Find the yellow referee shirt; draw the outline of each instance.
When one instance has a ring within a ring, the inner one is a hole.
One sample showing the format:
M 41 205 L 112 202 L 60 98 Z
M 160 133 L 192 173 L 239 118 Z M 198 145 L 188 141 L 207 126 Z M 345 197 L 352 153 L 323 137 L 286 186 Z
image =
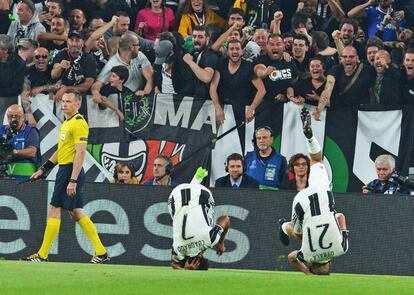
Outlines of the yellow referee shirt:
M 84 118 L 80 114 L 76 114 L 69 119 L 64 121 L 60 128 L 58 142 L 58 151 L 57 156 L 59 165 L 71 164 L 74 162 L 75 154 L 75 144 L 87 144 L 89 129 L 88 124 Z

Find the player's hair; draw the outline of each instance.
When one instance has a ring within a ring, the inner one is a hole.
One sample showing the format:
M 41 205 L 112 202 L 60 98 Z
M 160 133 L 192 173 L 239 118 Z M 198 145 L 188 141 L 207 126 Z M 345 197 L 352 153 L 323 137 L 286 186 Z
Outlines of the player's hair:
M 330 273 L 330 269 L 331 261 L 329 261 L 329 262 L 321 264 L 319 263 L 315 263 L 310 267 L 309 268 L 310 272 L 316 275 L 329 275 Z
M 302 153 L 297 153 L 290 157 L 289 161 L 288 162 L 288 167 L 290 171 L 294 174 L 294 164 L 300 159 L 305 159 L 305 160 L 307 164 L 307 175 L 309 175 L 310 171 L 310 161 L 309 157 Z
M 77 90 L 72 89 L 68 90 L 64 93 L 67 94 L 74 94 L 75 98 L 79 101 L 81 100 L 81 93 Z
M 194 259 L 198 259 L 200 263 L 198 269 L 196 270 L 208 270 L 209 266 L 209 262 L 208 259 L 204 258 L 205 257 L 201 257 L 195 256 L 197 257 L 189 257 L 184 260 L 183 259 L 182 266 L 184 266 L 187 260 L 188 261 L 191 263 Z
M 388 154 L 384 154 L 379 156 L 375 159 L 375 165 L 379 164 L 388 163 L 391 167 L 392 171 L 395 167 L 395 161 L 394 157 Z
M 135 175 L 135 170 L 130 162 L 125 162 L 121 161 L 117 163 L 114 169 L 114 173 L 113 177 L 115 181 L 115 183 L 118 183 L 119 179 L 118 180 L 118 175 L 122 168 L 126 167 L 130 170 L 131 174 L 131 180 Z
M 120 65 L 112 67 L 111 72 L 116 74 L 120 79 L 121 81 L 122 79 L 124 84 L 128 79 L 129 77 L 129 72 L 127 68 L 126 67 L 122 65 Z

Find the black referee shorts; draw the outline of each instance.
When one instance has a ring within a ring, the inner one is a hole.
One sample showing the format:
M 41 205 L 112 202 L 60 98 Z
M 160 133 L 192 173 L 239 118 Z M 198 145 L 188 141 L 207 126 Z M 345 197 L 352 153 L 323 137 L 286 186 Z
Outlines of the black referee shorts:
M 78 176 L 76 190 L 76 195 L 72 197 L 67 195 L 67 187 L 71 178 L 73 164 L 69 164 L 67 165 L 60 165 L 57 173 L 56 178 L 52 199 L 50 205 L 58 208 L 62 208 L 67 210 L 72 211 L 77 208 L 83 208 L 83 187 L 84 186 L 85 174 L 83 168 Z

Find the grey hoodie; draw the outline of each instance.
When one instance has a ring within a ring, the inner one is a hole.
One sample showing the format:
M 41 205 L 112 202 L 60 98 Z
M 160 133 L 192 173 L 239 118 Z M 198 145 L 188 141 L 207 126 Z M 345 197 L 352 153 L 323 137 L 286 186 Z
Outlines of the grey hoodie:
M 36 41 L 39 32 L 44 32 L 46 31 L 44 26 L 39 22 L 38 17 L 34 15 L 30 21 L 27 25 L 28 26 L 23 26 L 20 21 L 20 20 L 17 19 L 11 23 L 7 35 L 13 38 L 14 38 L 14 45 L 17 46 L 17 44 L 21 38 L 28 38 Z

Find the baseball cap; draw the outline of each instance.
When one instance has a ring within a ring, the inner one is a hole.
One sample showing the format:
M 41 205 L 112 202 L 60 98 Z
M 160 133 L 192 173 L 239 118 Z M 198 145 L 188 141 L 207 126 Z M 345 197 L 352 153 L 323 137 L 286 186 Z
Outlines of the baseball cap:
M 76 30 L 73 30 L 69 32 L 68 37 L 69 38 L 76 37 L 80 39 L 85 39 L 85 35 L 81 32 Z
M 168 55 L 173 49 L 173 44 L 168 40 L 161 40 L 155 50 L 156 59 L 155 60 L 154 64 L 161 65 L 165 62 L 165 60 Z
M 21 47 L 27 49 L 34 48 L 34 49 L 38 48 L 38 44 L 37 41 L 34 41 L 28 38 L 21 38 L 18 42 L 17 47 Z

